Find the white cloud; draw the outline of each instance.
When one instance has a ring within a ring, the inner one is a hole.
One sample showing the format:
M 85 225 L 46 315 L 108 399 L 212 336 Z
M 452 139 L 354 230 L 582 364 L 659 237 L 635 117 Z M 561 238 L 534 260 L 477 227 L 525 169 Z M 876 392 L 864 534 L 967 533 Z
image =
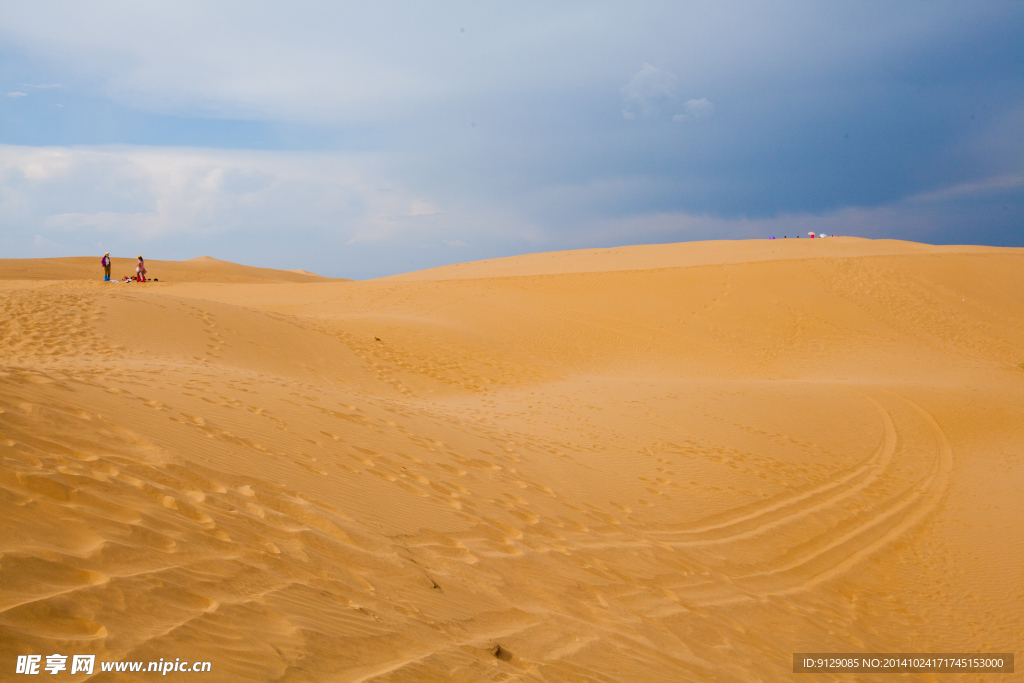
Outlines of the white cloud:
M 272 152 L 140 147 L 82 148 L 40 148 L 0 146 L 0 225 L 30 225 L 66 233 L 85 232 L 111 233 L 147 239 L 177 235 L 262 231 L 292 231 L 296 225 L 307 231 L 345 233 L 365 241 L 387 240 L 421 229 L 425 220 L 441 213 L 435 202 L 389 178 L 383 155 Z
M 20 86 L 24 88 L 35 89 L 50 89 L 63 88 L 62 84 L 32 84 L 24 83 Z
M 568 79 L 595 81 L 595 64 L 606 60 L 594 50 L 605 50 L 616 21 L 599 15 L 584 6 L 547 9 L 526 3 L 503 6 L 381 3 L 293 3 L 286 10 L 274 3 L 227 0 L 218 3 L 160 0 L 142 3 L 113 0 L 97 6 L 62 4 L 60 21 L 52 21 L 45 2 L 6 6 L 0 14 L 0 31 L 10 46 L 59 69 L 68 90 L 85 90 L 139 110 L 171 114 L 331 124 L 401 119 L 414 110 L 419 117 L 427 106 L 468 96 L 478 103 L 485 92 L 530 92 L 540 85 L 559 87 Z M 601 32 L 596 37 L 579 32 L 587 24 Z M 578 40 L 566 42 L 565 30 L 574 31 Z M 581 48 L 590 58 L 581 59 Z
M 15 91 L 11 92 L 6 92 L 6 96 L 10 98 L 16 98 L 25 97 L 26 93 L 19 91 Z
M 676 76 L 668 71 L 657 68 L 646 62 L 641 69 L 621 91 L 623 98 L 623 117 L 628 120 L 634 119 L 638 116 L 648 117 L 658 115 L 661 105 L 675 98 Z
M 685 113 L 677 114 L 673 116 L 673 121 L 680 123 L 688 121 L 704 119 L 710 117 L 714 112 L 714 104 L 705 98 L 698 99 L 700 100 L 692 99 L 685 103 Z

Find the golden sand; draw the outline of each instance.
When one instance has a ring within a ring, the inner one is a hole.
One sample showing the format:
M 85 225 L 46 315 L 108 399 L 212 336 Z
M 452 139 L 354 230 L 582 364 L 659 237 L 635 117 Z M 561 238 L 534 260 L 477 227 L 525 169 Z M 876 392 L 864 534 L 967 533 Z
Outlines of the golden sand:
M 98 259 L 0 260 L 0 680 L 12 679 L 16 654 L 89 653 L 101 660 L 208 659 L 207 681 L 790 681 L 793 652 L 1024 652 L 1024 250 L 833 238 L 679 244 L 528 255 L 358 283 L 219 261 L 146 262 L 155 283 L 102 283 Z M 134 272 L 134 260 L 116 259 L 114 277 Z M 94 680 L 153 680 L 153 674 L 106 676 Z M 850 676 L 805 675 L 800 680 L 867 680 Z M 982 675 L 943 676 L 941 680 L 983 680 Z

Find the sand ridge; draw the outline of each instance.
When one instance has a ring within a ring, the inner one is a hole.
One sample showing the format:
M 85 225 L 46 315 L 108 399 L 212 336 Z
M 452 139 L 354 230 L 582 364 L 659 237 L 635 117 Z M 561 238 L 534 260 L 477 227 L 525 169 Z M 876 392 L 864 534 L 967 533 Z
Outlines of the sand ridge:
M 812 258 L 840 258 L 926 254 L 974 254 L 1013 253 L 1020 250 L 969 245 L 932 245 L 896 240 L 874 240 L 852 237 L 798 238 L 793 234 L 792 239 L 760 240 L 718 240 L 665 244 L 637 245 L 597 249 L 584 249 L 536 253 L 456 264 L 391 276 L 383 279 L 403 281 L 481 278 L 655 269 Z
M 149 279 L 156 278 L 164 282 L 238 282 L 257 283 L 282 282 L 313 282 L 331 280 L 305 270 L 286 271 L 241 265 L 216 259 L 207 255 L 183 261 L 145 260 Z M 102 275 L 100 256 L 92 257 L 72 257 L 41 259 L 0 259 L 0 280 L 76 280 L 95 281 L 97 271 Z M 121 279 L 127 276 L 134 277 L 137 262 L 135 258 L 115 257 L 111 258 L 113 280 Z
M 773 258 L 770 241 L 678 245 L 659 257 L 627 249 L 553 272 L 532 272 L 545 254 L 494 267 L 413 279 L 276 281 L 215 260 L 185 262 L 208 271 L 188 281 L 122 286 L 52 277 L 53 263 L 17 264 L 0 283 L 0 657 L 67 650 L 137 660 L 182 656 L 213 662 L 212 680 L 463 681 L 786 681 L 795 651 L 1021 651 L 1024 594 L 1021 485 L 1024 481 L 1024 250 L 874 244 L 834 238 L 789 258 Z

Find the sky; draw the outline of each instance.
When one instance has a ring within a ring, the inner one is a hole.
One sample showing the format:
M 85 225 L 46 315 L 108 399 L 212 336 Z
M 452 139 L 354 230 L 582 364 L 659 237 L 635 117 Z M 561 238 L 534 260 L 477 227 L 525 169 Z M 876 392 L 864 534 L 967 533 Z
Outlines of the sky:
M 242 263 L 362 279 L 465 261 L 542 251 L 711 239 L 747 239 L 818 232 L 927 242 L 1024 246 L 1024 3 L 1016 2 L 526 2 L 404 3 L 120 1 L 65 2 L 0 0 L 0 257 L 103 255 L 180 259 L 206 255 Z

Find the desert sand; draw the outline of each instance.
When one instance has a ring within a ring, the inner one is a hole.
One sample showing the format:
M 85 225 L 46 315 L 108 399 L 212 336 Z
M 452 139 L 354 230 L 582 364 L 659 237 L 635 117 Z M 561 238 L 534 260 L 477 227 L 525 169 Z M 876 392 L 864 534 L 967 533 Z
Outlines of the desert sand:
M 881 680 L 859 675 L 792 674 L 793 652 L 1024 652 L 1024 249 L 932 246 L 905 242 L 833 238 L 691 243 L 527 255 L 359 282 L 242 266 L 212 259 L 146 263 L 157 283 L 103 283 L 97 258 L 0 261 L 0 679 L 9 680 L 18 654 L 89 653 L 101 660 L 207 659 L 213 671 L 171 677 L 213 681 L 682 681 Z M 987 680 L 982 674 L 904 675 L 899 680 Z M 155 674 L 96 674 L 94 681 L 154 680 Z M 134 270 L 132 259 L 118 259 L 114 277 Z

